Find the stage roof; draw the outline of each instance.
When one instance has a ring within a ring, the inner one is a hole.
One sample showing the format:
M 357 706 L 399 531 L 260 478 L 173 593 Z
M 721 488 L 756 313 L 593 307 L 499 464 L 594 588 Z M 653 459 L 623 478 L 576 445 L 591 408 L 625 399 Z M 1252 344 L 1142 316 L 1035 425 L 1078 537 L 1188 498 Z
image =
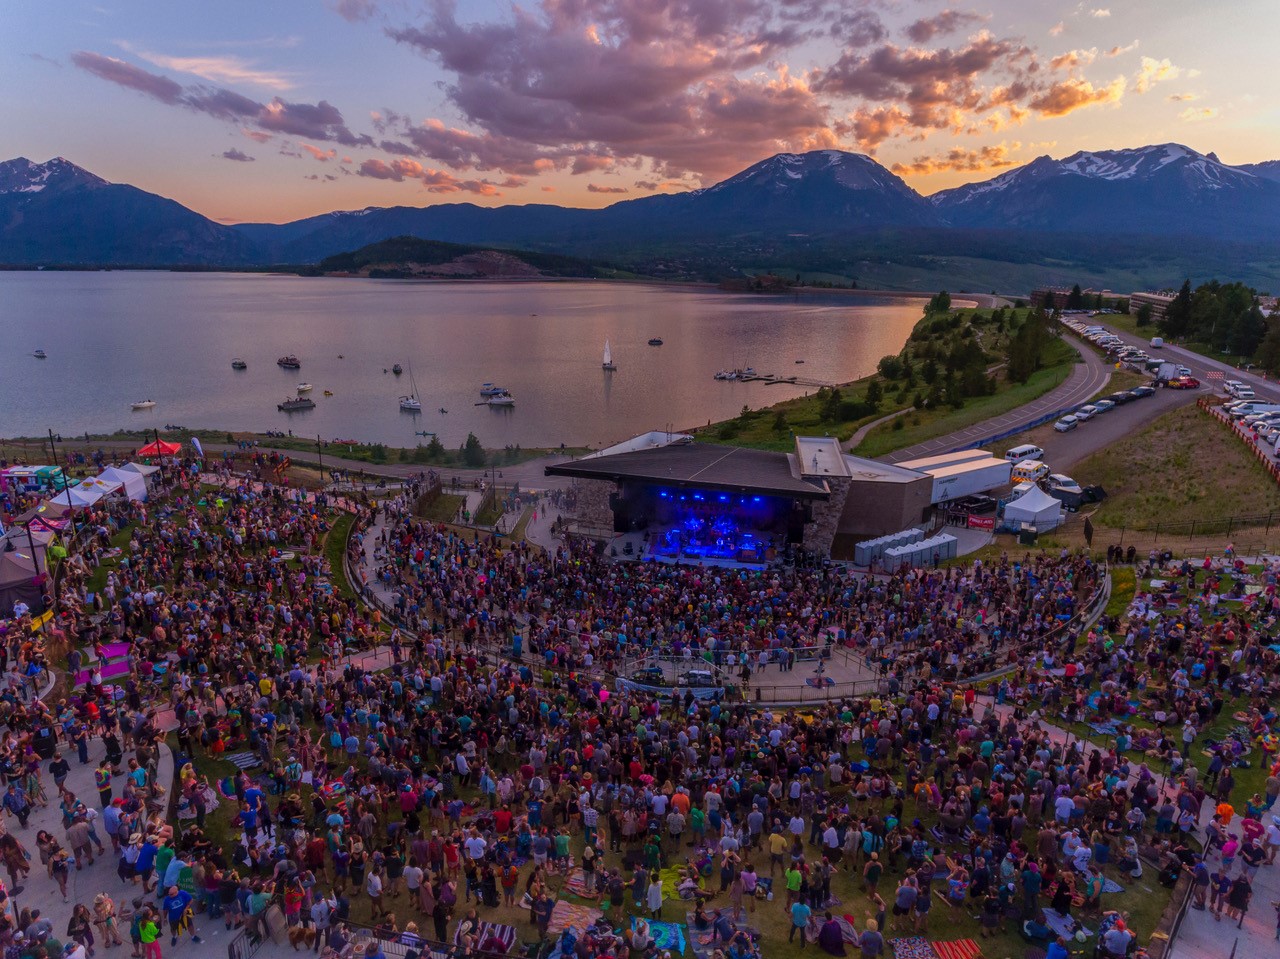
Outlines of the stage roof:
M 807 499 L 828 499 L 830 494 L 825 482 L 817 477 L 807 480 L 797 476 L 790 456 L 786 453 L 695 443 L 687 443 L 608 455 L 597 456 L 546 467 L 545 474 L 602 480 L 628 481 Z

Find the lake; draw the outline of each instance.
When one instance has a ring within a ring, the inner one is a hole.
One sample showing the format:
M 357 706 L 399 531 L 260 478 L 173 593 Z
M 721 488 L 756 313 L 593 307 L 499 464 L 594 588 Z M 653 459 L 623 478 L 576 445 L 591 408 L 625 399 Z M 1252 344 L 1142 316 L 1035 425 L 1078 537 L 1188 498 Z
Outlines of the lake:
M 459 447 L 471 430 L 485 446 L 603 446 L 647 430 L 690 428 L 811 391 L 815 387 L 714 381 L 717 370 L 752 366 L 757 372 L 835 383 L 872 373 L 881 356 L 898 352 L 921 313 L 922 301 L 815 293 L 757 297 L 690 288 L 600 282 L 492 284 L 119 271 L 115 272 L 0 272 L 0 436 L 79 433 L 176 426 L 238 430 L 291 430 L 296 434 L 414 446 L 417 431 L 436 431 L 446 446 Z M 507 387 L 516 399 L 514 409 L 477 406 L 485 381 Z M 288 414 L 276 409 L 304 381 L 313 385 L 314 410 Z M 397 397 L 411 392 L 410 368 L 425 412 L 401 413 Z M 300 357 L 301 370 L 282 370 L 274 361 L 289 352 Z M 617 372 L 600 369 L 605 338 L 609 339 Z M 132 412 L 131 403 L 149 398 L 156 407 Z M 232 357 L 244 358 L 248 370 L 233 371 Z M 383 372 L 399 362 L 405 375 Z M 647 346 L 650 337 L 661 337 L 665 346 Z

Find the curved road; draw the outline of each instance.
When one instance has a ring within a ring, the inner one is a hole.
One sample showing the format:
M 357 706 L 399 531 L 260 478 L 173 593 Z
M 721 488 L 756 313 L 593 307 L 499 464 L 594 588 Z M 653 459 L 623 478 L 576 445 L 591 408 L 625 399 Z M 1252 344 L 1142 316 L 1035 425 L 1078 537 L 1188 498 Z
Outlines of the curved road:
M 1074 336 L 1064 334 L 1063 338 L 1077 350 L 1081 358 L 1064 382 L 1039 398 L 1002 415 L 940 437 L 884 455 L 881 459 L 891 463 L 945 453 L 984 443 L 999 435 L 1019 431 L 1046 414 L 1083 404 L 1103 389 L 1109 381 L 1112 365 Z

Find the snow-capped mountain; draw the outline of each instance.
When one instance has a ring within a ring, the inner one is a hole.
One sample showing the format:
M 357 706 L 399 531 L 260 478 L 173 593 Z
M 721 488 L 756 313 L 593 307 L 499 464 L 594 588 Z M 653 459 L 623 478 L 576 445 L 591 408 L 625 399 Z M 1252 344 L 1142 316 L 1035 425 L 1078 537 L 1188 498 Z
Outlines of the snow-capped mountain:
M 1280 181 L 1280 160 L 1271 160 L 1255 163 L 1237 165 L 1236 169 L 1242 170 L 1267 179 Z
M 1146 233 L 1252 237 L 1273 233 L 1280 210 L 1280 183 L 1245 168 L 1227 166 L 1212 154 L 1201 154 L 1182 145 L 1170 143 L 1126 150 L 1079 152 L 1058 161 L 1046 155 L 985 182 L 969 184 L 935 194 L 929 200 L 951 226 L 996 229 L 1024 229 L 1066 232 Z
M 31 194 L 83 186 L 106 186 L 106 181 L 62 157 L 56 157 L 42 164 L 37 164 L 23 156 L 0 163 L 0 194 L 26 193 Z

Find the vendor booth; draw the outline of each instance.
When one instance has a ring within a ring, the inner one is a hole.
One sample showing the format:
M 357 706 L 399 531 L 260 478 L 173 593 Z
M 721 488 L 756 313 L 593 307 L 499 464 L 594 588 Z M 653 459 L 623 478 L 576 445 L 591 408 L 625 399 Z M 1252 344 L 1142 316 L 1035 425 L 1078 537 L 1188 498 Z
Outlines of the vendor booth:
M 34 614 L 44 611 L 40 584 L 43 577 L 37 569 L 36 561 L 29 551 L 14 547 L 11 541 L 0 541 L 0 616 L 10 616 L 16 603 L 25 603 Z
M 133 501 L 145 501 L 147 497 L 147 483 L 143 475 L 136 471 L 107 466 L 96 478 L 100 481 L 118 484 L 123 487 L 126 496 Z
M 137 455 L 142 457 L 163 456 L 175 456 L 181 451 L 181 444 L 169 442 L 161 440 L 157 440 L 142 447 L 137 451 Z

